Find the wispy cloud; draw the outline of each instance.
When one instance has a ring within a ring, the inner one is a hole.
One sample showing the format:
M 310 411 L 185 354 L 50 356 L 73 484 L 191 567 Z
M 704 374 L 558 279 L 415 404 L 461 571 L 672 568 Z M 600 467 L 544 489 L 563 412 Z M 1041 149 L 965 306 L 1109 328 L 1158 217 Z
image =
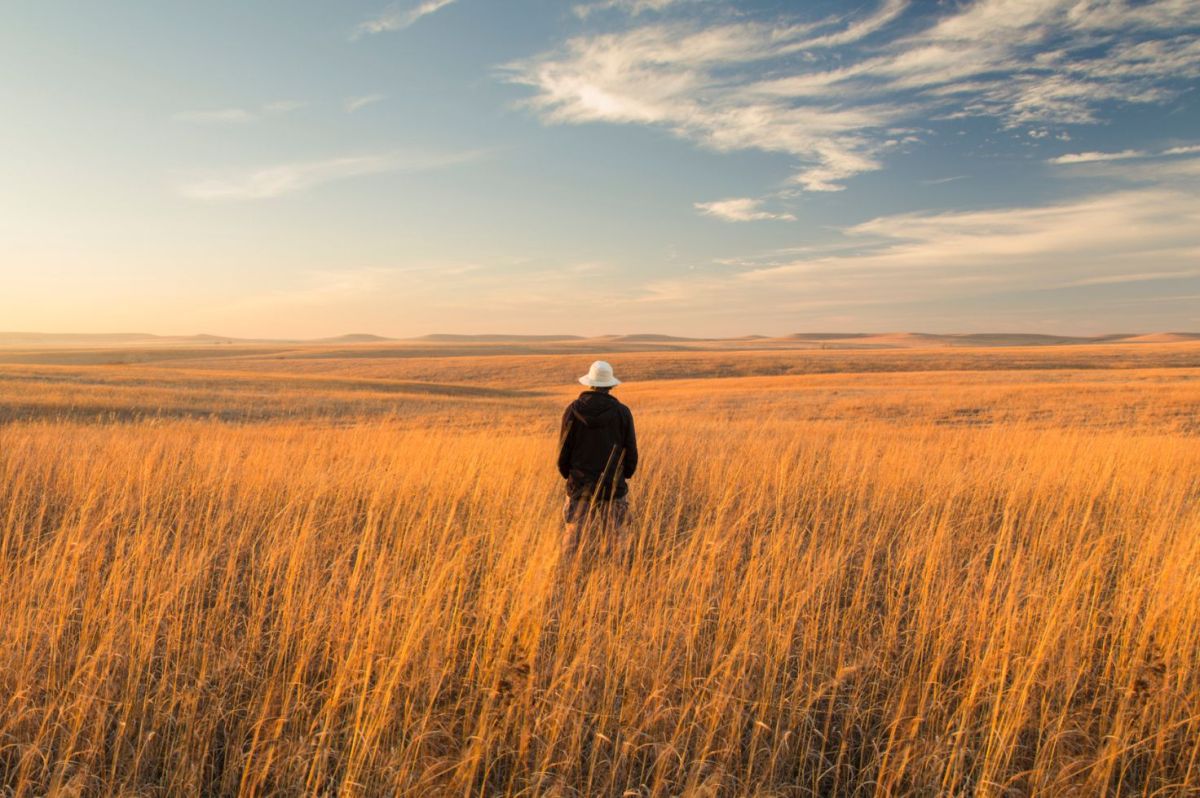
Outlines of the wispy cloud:
M 267 103 L 258 108 L 250 109 L 235 107 L 211 110 L 195 110 L 178 112 L 172 117 L 175 121 L 200 124 L 232 125 L 245 124 L 259 121 L 265 118 L 286 114 L 306 106 L 305 102 L 293 100 L 281 100 Z
M 1200 40 L 1195 34 L 1196 0 L 1153 0 L 1135 5 L 1123 2 L 981 0 L 968 5 L 947 4 L 930 13 L 930 5 L 884 0 L 866 14 L 797 23 L 766 21 L 730 11 L 683 19 L 669 14 L 643 19 L 638 12 L 671 10 L 676 3 L 615 0 L 587 5 L 588 12 L 615 7 L 629 12 L 618 30 L 579 35 L 536 57 L 508 64 L 503 71 L 509 80 L 533 89 L 527 105 L 547 123 L 576 124 L 599 122 L 652 126 L 716 151 L 757 150 L 790 156 L 795 164 L 791 179 L 808 191 L 837 191 L 853 176 L 882 168 L 898 137 L 930 118 L 989 117 L 1005 127 L 1050 126 L 1101 121 L 1113 104 L 1166 103 L 1200 75 Z
M 756 149 L 793 155 L 811 164 L 798 173 L 796 180 L 810 190 L 837 190 L 839 180 L 880 166 L 864 131 L 883 129 L 896 114 L 882 105 L 847 108 L 819 108 L 799 104 L 765 86 L 730 74 L 760 67 L 764 60 L 799 53 L 806 29 L 781 29 L 754 23 L 737 23 L 702 29 L 683 23 L 644 26 L 623 33 L 571 39 L 561 51 L 509 66 L 510 79 L 538 90 L 529 103 L 548 122 L 574 124 L 598 121 L 659 126 L 716 150 Z
M 353 113 L 363 108 L 381 101 L 386 98 L 384 94 L 370 94 L 350 97 L 345 100 L 343 105 L 344 109 L 347 113 Z
M 1094 151 L 1066 154 L 1048 160 L 1051 164 L 1073 164 L 1120 160 L 1144 157 L 1148 154 L 1142 150 L 1127 149 L 1119 152 L 1104 152 Z
M 925 179 L 920 181 L 922 185 L 939 185 L 954 182 L 968 178 L 968 175 L 953 175 L 948 177 Z
M 422 153 L 400 152 L 351 156 L 314 161 L 291 163 L 253 169 L 246 172 L 205 177 L 185 183 L 178 188 L 178 193 L 185 198 L 206 201 L 248 201 L 274 198 L 329 183 L 372 174 L 425 171 L 444 168 L 476 160 L 484 155 L 479 150 L 453 153 Z
M 1072 286 L 1105 285 L 1150 282 L 1165 280 L 1177 280 L 1200 276 L 1200 270 L 1192 269 L 1161 272 L 1136 272 L 1124 274 L 1116 274 L 1085 278 L 1073 282 L 1068 285 Z
M 599 0 L 596 2 L 579 4 L 574 7 L 575 15 L 585 19 L 593 13 L 608 10 L 618 10 L 636 16 L 648 12 L 660 12 L 670 7 L 687 3 L 701 2 L 705 0 Z
M 1200 181 L 1200 158 L 1189 157 L 1187 152 L 1165 152 L 1138 158 L 1093 161 L 1059 165 L 1073 176 L 1101 177 L 1119 181 L 1160 186 L 1191 186 Z
M 1130 149 L 1114 152 L 1092 151 L 1066 154 L 1048 159 L 1049 163 L 1059 165 L 1069 165 L 1099 163 L 1140 159 L 1172 158 L 1176 156 L 1189 155 L 1200 153 L 1200 145 L 1183 145 L 1171 147 L 1160 151 L 1152 151 L 1136 149 Z
M 871 306 L 881 308 L 927 302 L 945 308 L 967 300 L 986 302 L 983 298 L 1058 292 L 1101 292 L 1107 287 L 1144 283 L 1143 292 L 1180 290 L 1173 281 L 1195 281 L 1200 275 L 1196 257 L 1200 249 L 1200 190 L 1195 182 L 1169 187 L 1131 188 L 1103 192 L 1051 204 L 953 212 L 915 212 L 882 216 L 844 228 L 838 240 L 827 245 L 772 252 L 726 262 L 701 275 L 659 278 L 643 285 L 639 303 L 683 313 L 719 313 L 724 308 L 757 308 L 779 313 Z M 1068 304 L 1074 309 L 1089 307 L 1086 293 Z
M 847 228 L 846 235 L 865 241 L 864 250 L 848 257 L 856 264 L 892 269 L 952 269 L 959 273 L 978 268 L 1002 270 L 1007 278 L 1041 279 L 1057 270 L 1101 270 L 1105 262 L 1120 261 L 1124 266 L 1135 265 L 1149 253 L 1184 252 L 1200 243 L 1200 194 L 1155 188 L 1115 191 L 1051 205 L 943 213 L 917 212 L 881 217 Z M 1035 268 L 1035 272 L 1024 272 L 1025 265 Z M 1049 270 L 1046 263 L 1057 264 Z
M 899 17 L 908 8 L 909 0 L 884 0 L 876 12 L 860 20 L 854 21 L 843 30 L 825 34 L 806 40 L 803 45 L 807 48 L 835 47 L 857 42 L 881 30 Z
M 455 2 L 455 0 L 424 0 L 415 4 L 409 3 L 398 3 L 390 6 L 377 16 L 359 24 L 352 35 L 355 39 L 363 36 L 402 30 L 413 25 L 421 19 Z
M 795 220 L 795 216 L 789 213 L 780 213 L 767 211 L 762 208 L 763 201 L 751 198 L 732 198 L 718 201 L 694 203 L 694 207 L 701 213 L 731 222 L 744 222 L 766 220 Z
M 291 100 L 279 100 L 265 104 L 262 109 L 262 114 L 282 114 L 297 110 L 306 107 L 307 103 L 303 101 Z

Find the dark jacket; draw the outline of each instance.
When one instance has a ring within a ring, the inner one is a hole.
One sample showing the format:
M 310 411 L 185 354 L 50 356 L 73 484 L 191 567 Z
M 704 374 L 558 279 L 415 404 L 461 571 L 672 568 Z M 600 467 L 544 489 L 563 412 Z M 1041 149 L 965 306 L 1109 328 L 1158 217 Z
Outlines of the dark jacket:
M 601 499 L 621 498 L 627 493 L 626 479 L 633 476 L 639 461 L 632 414 L 628 408 L 608 393 L 587 390 L 567 407 L 562 419 L 558 465 L 559 472 L 567 481 L 567 491 L 573 497 L 593 495 Z

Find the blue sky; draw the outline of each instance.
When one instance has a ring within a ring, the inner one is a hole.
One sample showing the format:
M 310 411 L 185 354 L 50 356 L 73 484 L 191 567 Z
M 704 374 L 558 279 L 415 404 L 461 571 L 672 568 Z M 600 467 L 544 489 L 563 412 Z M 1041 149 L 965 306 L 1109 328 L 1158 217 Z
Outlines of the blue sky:
M 0 328 L 8 330 L 202 332 L 250 336 L 319 336 L 359 331 L 402 336 L 429 332 L 775 334 L 799 331 L 1033 331 L 1081 333 L 1200 329 L 1200 1 L 981 0 L 977 2 L 723 3 L 712 0 L 447 0 L 164 3 L 140 0 L 111 4 L 46 0 L 10 8 L 0 32 L 0 277 Z

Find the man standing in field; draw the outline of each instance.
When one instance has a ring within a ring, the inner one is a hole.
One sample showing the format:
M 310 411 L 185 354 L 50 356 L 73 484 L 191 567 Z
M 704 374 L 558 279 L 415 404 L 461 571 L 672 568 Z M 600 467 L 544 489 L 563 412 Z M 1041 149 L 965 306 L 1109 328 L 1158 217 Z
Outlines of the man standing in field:
M 631 410 L 610 394 L 612 388 L 620 384 L 610 364 L 604 361 L 595 361 L 579 382 L 589 388 L 566 408 L 562 419 L 558 468 L 566 483 L 567 497 L 564 507 L 565 531 L 563 541 L 563 555 L 570 558 L 578 549 L 584 529 L 595 526 L 615 533 L 621 531 L 628 517 L 627 479 L 634 475 L 639 460 Z

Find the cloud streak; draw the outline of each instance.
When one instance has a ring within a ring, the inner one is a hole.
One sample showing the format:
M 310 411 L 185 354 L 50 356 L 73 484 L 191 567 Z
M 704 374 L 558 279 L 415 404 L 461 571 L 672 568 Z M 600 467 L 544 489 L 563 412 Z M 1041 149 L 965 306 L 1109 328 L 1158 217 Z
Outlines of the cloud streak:
M 1115 152 L 1099 152 L 1095 151 L 1066 154 L 1048 160 L 1050 164 L 1068 164 L 1089 163 L 1107 161 L 1122 160 L 1146 157 L 1147 153 L 1141 150 L 1128 149 L 1123 151 Z
M 1200 153 L 1200 145 L 1183 145 L 1168 148 L 1158 152 L 1135 149 L 1130 149 L 1114 152 L 1092 151 L 1066 154 L 1048 159 L 1048 163 L 1059 165 L 1071 165 L 1100 163 L 1141 159 L 1149 159 L 1172 158 L 1176 156 L 1196 154 Z
M 415 5 L 397 4 L 390 6 L 379 15 L 361 23 L 355 29 L 351 38 L 356 39 L 365 36 L 402 30 L 412 26 L 422 19 L 455 2 L 455 0 L 424 0 Z
M 581 18 L 585 19 L 592 14 L 599 11 L 616 10 L 636 16 L 649 12 L 661 12 L 673 6 L 689 2 L 700 2 L 704 0 L 601 0 L 597 2 L 577 5 L 574 9 L 575 14 Z
M 253 123 L 271 117 L 286 114 L 307 106 L 304 102 L 292 100 L 280 100 L 265 104 L 257 109 L 248 109 L 237 107 L 209 110 L 196 110 L 179 112 L 172 117 L 175 121 L 203 125 L 237 125 Z
M 782 213 L 770 212 L 762 209 L 762 201 L 751 198 L 733 198 L 709 202 L 699 202 L 694 204 L 695 209 L 704 215 L 712 216 L 728 222 L 742 222 L 772 220 L 794 221 L 796 217 L 789 213 Z
M 478 151 L 453 153 L 410 153 L 400 152 L 347 156 L 322 160 L 290 163 L 252 169 L 241 173 L 204 177 L 184 183 L 178 187 L 178 194 L 184 198 L 209 202 L 234 202 L 272 199 L 326 184 L 369 175 L 420 172 L 446 168 L 479 159 L 484 154 Z
M 385 95 L 381 94 L 370 94 L 350 97 L 345 100 L 343 105 L 344 109 L 347 113 L 354 113 L 370 105 L 380 102 L 385 99 Z
M 864 19 L 853 22 L 842 31 L 824 34 L 804 42 L 805 48 L 835 47 L 860 41 L 884 28 L 902 15 L 909 5 L 909 0 L 885 0 L 877 11 Z

